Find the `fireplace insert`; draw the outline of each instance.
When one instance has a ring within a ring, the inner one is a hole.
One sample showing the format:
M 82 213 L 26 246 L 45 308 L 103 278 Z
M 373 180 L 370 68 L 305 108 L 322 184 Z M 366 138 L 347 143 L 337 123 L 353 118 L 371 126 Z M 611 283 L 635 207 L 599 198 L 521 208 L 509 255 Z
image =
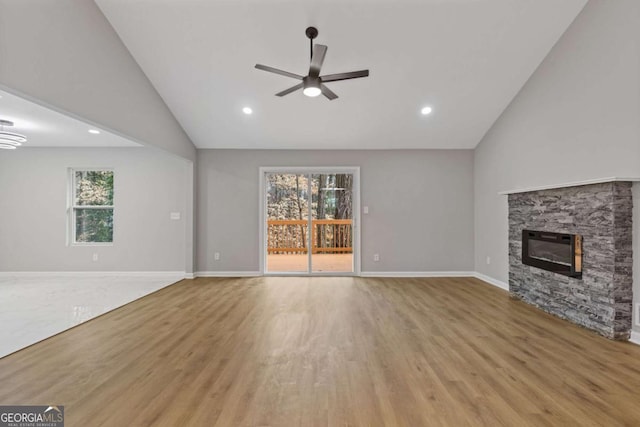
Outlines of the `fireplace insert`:
M 582 279 L 582 236 L 575 234 L 568 234 L 528 230 L 522 230 L 522 262 L 525 264 L 578 279 Z

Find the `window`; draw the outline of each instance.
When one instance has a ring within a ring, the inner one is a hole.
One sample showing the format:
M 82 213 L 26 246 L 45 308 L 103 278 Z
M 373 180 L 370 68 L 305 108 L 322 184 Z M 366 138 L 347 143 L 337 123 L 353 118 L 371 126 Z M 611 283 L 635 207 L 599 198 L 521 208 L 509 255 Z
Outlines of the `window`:
M 71 173 L 71 193 L 72 197 L 71 206 L 71 220 L 72 242 L 76 244 L 109 244 L 113 242 L 114 194 L 114 172 L 110 170 L 81 170 L 73 169 Z

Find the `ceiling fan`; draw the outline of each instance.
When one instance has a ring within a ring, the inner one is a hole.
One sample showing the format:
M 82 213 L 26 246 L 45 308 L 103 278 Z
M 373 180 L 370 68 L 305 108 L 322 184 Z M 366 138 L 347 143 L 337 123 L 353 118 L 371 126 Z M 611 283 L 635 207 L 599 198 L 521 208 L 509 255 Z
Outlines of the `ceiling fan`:
M 308 76 L 304 76 L 256 63 L 255 68 L 265 71 L 293 78 L 303 82 L 275 94 L 281 97 L 301 89 L 306 96 L 315 97 L 322 94 L 331 101 L 339 97 L 327 87 L 324 83 L 357 78 L 365 77 L 369 76 L 369 70 L 364 70 L 320 76 L 321 69 L 327 50 L 327 46 L 318 44 L 314 45 L 313 40 L 318 36 L 318 30 L 314 27 L 308 27 L 305 32 L 310 41 L 311 59 Z

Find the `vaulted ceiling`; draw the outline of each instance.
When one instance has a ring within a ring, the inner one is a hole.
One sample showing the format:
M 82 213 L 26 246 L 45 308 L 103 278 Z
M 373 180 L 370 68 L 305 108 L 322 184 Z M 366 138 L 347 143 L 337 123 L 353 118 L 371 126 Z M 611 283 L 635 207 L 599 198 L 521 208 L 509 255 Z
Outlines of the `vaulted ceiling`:
M 98 5 L 196 146 L 200 148 L 343 149 L 444 148 L 474 148 L 583 7 L 587 0 L 371 0 L 261 0 L 95 0 Z M 332 102 L 323 97 L 307 98 L 300 91 L 281 98 L 273 95 L 297 81 L 254 69 L 256 62 L 305 75 L 309 65 L 309 42 L 303 31 L 312 24 L 320 30 L 316 42 L 329 46 L 322 74 L 327 74 L 368 68 L 372 74 L 367 78 L 327 84 L 340 97 Z M 434 109 L 427 117 L 419 113 L 424 105 Z M 253 115 L 242 114 L 243 107 L 251 107 Z

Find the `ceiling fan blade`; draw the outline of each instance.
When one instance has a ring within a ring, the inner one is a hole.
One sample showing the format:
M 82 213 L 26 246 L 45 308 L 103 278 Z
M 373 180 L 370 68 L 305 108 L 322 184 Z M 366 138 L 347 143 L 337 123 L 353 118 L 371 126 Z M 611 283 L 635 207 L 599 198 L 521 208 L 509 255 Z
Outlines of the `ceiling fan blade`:
M 327 46 L 318 44 L 313 46 L 313 52 L 310 65 L 309 72 L 309 76 L 315 78 L 319 76 L 320 72 L 327 50 Z
M 304 86 L 303 85 L 302 83 L 299 84 L 294 86 L 280 92 L 275 95 L 281 97 L 300 89 Z
M 357 78 L 368 77 L 369 75 L 369 70 L 362 70 L 358 71 L 334 74 L 323 76 L 320 77 L 323 82 L 330 82 Z
M 255 67 L 257 69 L 273 73 L 289 77 L 299 80 L 303 80 L 303 76 L 274 68 L 260 64 L 256 64 Z
M 325 85 L 322 84 L 321 87 L 320 86 L 323 95 L 330 100 L 333 100 L 339 97 Z

